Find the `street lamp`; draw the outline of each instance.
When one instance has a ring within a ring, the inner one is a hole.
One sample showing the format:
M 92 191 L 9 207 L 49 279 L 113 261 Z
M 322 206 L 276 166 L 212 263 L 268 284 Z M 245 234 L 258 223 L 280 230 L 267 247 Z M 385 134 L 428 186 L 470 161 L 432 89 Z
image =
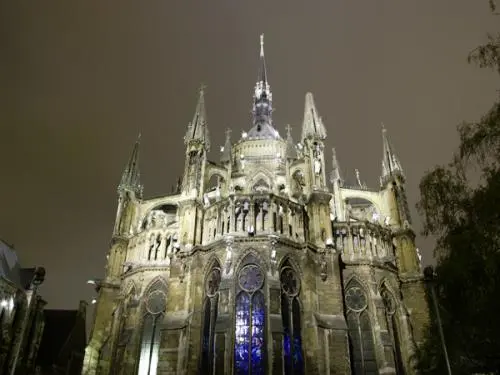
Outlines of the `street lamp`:
M 439 309 L 438 303 L 436 295 L 435 286 L 437 275 L 433 267 L 428 265 L 424 270 L 424 278 L 428 285 L 431 292 L 431 296 L 432 302 L 434 306 L 435 311 L 437 320 L 439 333 L 446 365 L 447 367 L 447 371 L 448 375 L 452 375 L 447 349 L 445 341 Z

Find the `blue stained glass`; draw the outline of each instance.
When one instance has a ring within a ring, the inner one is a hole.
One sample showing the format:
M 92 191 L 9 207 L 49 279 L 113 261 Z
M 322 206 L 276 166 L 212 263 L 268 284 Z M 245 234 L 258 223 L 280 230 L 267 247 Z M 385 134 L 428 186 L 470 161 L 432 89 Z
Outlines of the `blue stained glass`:
M 210 343 L 209 345 L 210 337 L 210 315 L 211 311 L 210 307 L 210 300 L 207 298 L 204 305 L 204 319 L 203 326 L 202 349 L 202 358 L 201 367 L 202 369 L 210 367 Z
M 303 365 L 302 348 L 301 339 L 300 335 L 298 335 L 294 337 L 293 344 L 293 355 L 292 357 L 294 370 L 294 374 L 303 374 Z
M 289 305 L 287 297 L 285 294 L 282 294 L 281 299 L 281 308 L 283 327 L 284 331 L 283 342 L 284 366 L 284 373 L 287 375 L 292 374 L 291 359 L 292 349 L 291 351 L 290 334 L 290 316 Z
M 282 295 L 282 315 L 284 331 L 283 342 L 284 366 L 284 373 L 287 375 L 300 375 L 304 374 L 304 366 L 302 350 L 300 311 L 300 307 L 296 298 L 293 299 L 291 309 L 290 309 L 288 297 Z
M 248 375 L 250 362 L 249 360 L 250 338 L 250 296 L 243 292 L 238 295 L 236 302 L 236 316 L 235 339 L 235 374 Z
M 301 333 L 300 307 L 297 299 L 295 298 L 292 303 L 292 309 L 293 319 L 292 317 L 293 325 L 293 354 L 292 358 L 294 371 L 294 374 L 298 375 L 304 373 L 304 367 L 302 350 Z
M 265 348 L 264 347 L 264 326 L 265 304 L 263 293 L 257 293 L 253 295 L 252 302 L 252 341 L 251 364 L 251 375 L 264 375 L 264 364 L 263 357 Z

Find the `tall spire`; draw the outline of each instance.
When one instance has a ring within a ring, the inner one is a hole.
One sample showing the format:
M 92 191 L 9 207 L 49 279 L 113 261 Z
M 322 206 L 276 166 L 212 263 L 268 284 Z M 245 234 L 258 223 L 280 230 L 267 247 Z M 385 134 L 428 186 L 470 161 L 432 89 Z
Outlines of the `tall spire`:
M 404 177 L 403 169 L 398 158 L 397 157 L 393 148 L 388 140 L 387 134 L 387 130 L 383 123 L 382 125 L 383 150 L 382 169 L 382 178 L 386 178 L 390 176 L 397 175 Z
M 273 127 L 272 116 L 273 109 L 272 106 L 272 94 L 267 75 L 264 51 L 264 37 L 263 33 L 260 37 L 260 63 L 257 81 L 255 87 L 253 100 L 254 100 L 252 112 L 253 116 L 253 126 L 247 134 L 250 139 L 260 139 L 264 138 L 269 139 L 280 139 L 278 131 Z
M 309 138 L 314 138 L 322 140 L 326 139 L 326 130 L 323 124 L 322 120 L 317 111 L 312 93 L 307 93 L 305 99 L 305 103 L 304 116 L 302 128 L 302 140 Z
M 205 86 L 201 84 L 199 91 L 199 95 L 197 104 L 194 116 L 192 122 L 188 125 L 188 129 L 185 138 L 185 143 L 188 144 L 191 142 L 197 142 L 204 145 L 205 149 L 208 151 L 210 147 L 210 142 L 207 122 L 207 118 L 205 104 L 205 100 L 204 96 Z
M 140 144 L 141 134 L 139 134 L 138 138 L 135 143 L 134 147 L 129 160 L 123 172 L 120 183 L 118 187 L 118 192 L 130 191 L 134 192 L 136 196 L 140 198 L 142 197 L 143 187 L 140 183 L 139 158 L 139 148 Z
M 256 84 L 255 91 L 254 100 L 260 98 L 264 93 L 271 104 L 272 101 L 272 95 L 269 84 L 268 80 L 267 73 L 264 50 L 264 34 L 260 34 L 260 62 L 258 76 Z

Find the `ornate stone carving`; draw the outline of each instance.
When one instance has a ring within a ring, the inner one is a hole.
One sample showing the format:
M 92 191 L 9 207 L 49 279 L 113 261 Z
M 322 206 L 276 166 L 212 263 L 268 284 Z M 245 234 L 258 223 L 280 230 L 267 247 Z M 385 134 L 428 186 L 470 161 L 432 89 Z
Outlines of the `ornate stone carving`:
M 366 296 L 364 292 L 360 287 L 356 286 L 352 286 L 347 290 L 345 294 L 345 298 L 346 306 L 351 310 L 359 312 L 364 310 L 367 306 L 367 300 Z
M 239 273 L 238 278 L 238 282 L 240 287 L 244 290 L 251 293 L 261 288 L 264 281 L 264 275 L 260 267 L 254 264 L 250 264 L 243 267 Z

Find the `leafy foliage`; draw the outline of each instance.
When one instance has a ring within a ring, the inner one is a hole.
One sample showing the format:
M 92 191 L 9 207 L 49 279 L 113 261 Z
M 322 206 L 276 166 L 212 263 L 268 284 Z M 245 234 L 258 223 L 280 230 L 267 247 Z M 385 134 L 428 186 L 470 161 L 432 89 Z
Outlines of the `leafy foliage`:
M 434 235 L 437 239 L 435 254 L 438 261 L 436 269 L 438 276 L 436 283 L 437 298 L 453 374 L 466 374 L 483 373 L 500 374 L 500 321 L 497 317 L 500 309 L 500 102 L 497 101 L 489 111 L 478 122 L 462 124 L 458 127 L 460 146 L 452 161 L 447 166 L 439 166 L 425 175 L 420 183 L 421 199 L 417 206 L 423 218 L 425 235 Z M 419 354 L 420 366 L 423 374 L 446 374 L 446 369 L 435 317 L 431 309 L 431 324 L 428 337 Z M 487 43 L 475 49 L 469 56 L 469 61 L 475 62 L 481 67 L 490 67 L 500 74 L 500 35 L 494 36 L 488 35 Z M 496 4 L 490 0 L 490 10 L 496 15 Z M 479 184 L 472 176 L 479 174 Z

